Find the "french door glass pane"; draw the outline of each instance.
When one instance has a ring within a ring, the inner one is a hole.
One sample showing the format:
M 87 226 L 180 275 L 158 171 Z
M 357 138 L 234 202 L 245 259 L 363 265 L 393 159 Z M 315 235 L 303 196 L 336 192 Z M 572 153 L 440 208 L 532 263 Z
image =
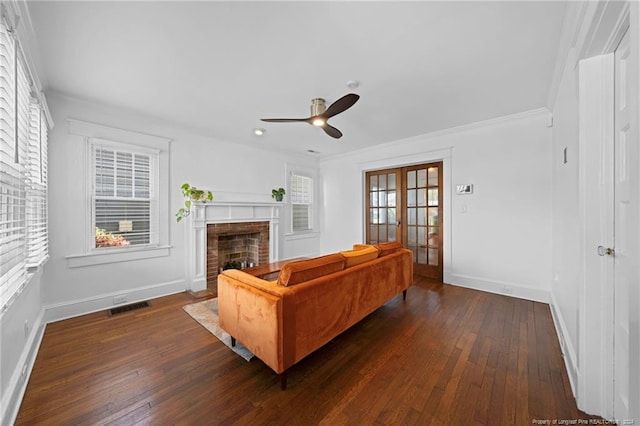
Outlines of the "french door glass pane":
M 381 208 L 379 209 L 378 218 L 379 222 L 376 222 L 382 224 L 386 223 L 387 211 L 387 209 L 385 208 Z
M 438 249 L 430 248 L 428 250 L 428 261 L 429 265 L 437 266 L 438 264 Z
M 396 188 L 396 177 L 395 173 L 391 173 L 387 175 L 387 186 L 389 190 L 395 190 Z
M 414 189 L 412 190 L 408 190 L 407 193 L 407 206 L 412 207 L 416 205 L 416 190 Z
M 407 210 L 408 222 L 407 220 L 408 225 L 416 225 L 416 209 L 414 208 L 409 208 L 411 209 L 407 209 Z
M 379 241 L 387 241 L 387 226 L 382 225 L 380 226 L 379 227 Z
M 396 227 L 392 225 L 390 225 L 388 229 L 388 241 L 396 241 Z
M 433 186 L 438 186 L 438 168 L 436 167 L 432 167 L 428 168 L 428 184 L 430 187 Z
M 377 207 L 378 205 L 378 192 L 371 192 L 370 195 L 370 201 L 371 207 Z
M 428 192 L 428 205 L 431 206 L 438 206 L 438 189 L 436 188 L 434 189 L 429 189 Z
M 427 186 L 427 172 L 425 169 L 421 169 L 417 171 L 417 185 L 419 188 L 423 188 Z
M 374 191 L 378 189 L 378 176 L 376 175 L 370 177 L 370 188 L 369 186 L 370 191 Z
M 378 226 L 376 225 L 370 225 L 370 234 L 371 244 L 375 244 L 378 243 L 378 234 L 377 229 L 378 231 Z
M 388 215 L 388 223 L 394 225 L 395 225 L 396 221 L 396 209 L 394 208 L 389 208 L 387 209 Z
M 414 171 L 411 171 L 407 172 L 407 188 L 416 188 L 416 172 Z
M 417 192 L 417 204 L 420 206 L 426 206 L 427 204 L 426 189 L 418 189 Z
M 437 226 L 439 221 L 438 214 L 438 208 L 436 207 L 429 207 L 428 210 L 428 225 L 433 226 Z
M 387 196 L 387 205 L 390 207 L 395 207 L 396 205 L 396 192 L 394 191 L 388 191 Z
M 426 208 L 418 208 L 417 211 L 417 224 L 423 226 L 427 225 L 426 220 Z
M 378 197 L 379 206 L 384 207 L 387 205 L 387 195 L 385 191 L 380 191 Z
M 386 180 L 386 175 L 379 175 L 378 178 L 378 189 L 381 190 L 385 190 L 387 189 Z

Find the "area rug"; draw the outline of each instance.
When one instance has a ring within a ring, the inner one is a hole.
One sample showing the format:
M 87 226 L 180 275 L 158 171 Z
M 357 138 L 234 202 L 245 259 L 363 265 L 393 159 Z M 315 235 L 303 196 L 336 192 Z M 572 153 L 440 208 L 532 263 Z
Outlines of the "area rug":
M 215 298 L 187 305 L 183 307 L 184 311 L 233 351 L 247 361 L 249 361 L 255 356 L 238 341 L 234 347 L 231 346 L 231 336 L 220 328 L 218 317 L 218 300 Z

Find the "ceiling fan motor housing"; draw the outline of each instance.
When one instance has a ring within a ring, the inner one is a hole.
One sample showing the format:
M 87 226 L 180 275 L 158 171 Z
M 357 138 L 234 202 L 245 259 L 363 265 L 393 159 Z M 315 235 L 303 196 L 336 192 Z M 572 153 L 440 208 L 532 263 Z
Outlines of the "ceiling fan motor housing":
M 313 117 L 321 114 L 325 112 L 327 108 L 326 106 L 325 99 L 321 98 L 314 98 L 311 102 L 311 117 Z

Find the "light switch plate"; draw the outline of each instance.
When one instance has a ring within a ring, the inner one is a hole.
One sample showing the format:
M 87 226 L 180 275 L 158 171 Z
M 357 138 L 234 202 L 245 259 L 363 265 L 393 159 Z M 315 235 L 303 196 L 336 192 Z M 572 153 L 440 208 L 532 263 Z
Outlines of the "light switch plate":
M 473 192 L 473 184 L 463 184 L 461 185 L 457 185 L 456 188 L 456 193 L 459 195 L 468 194 L 472 194 Z

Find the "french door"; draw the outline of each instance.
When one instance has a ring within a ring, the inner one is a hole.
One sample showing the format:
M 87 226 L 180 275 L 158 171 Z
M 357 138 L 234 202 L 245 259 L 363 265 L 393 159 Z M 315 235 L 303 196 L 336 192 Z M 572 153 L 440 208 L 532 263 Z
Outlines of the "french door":
M 419 275 L 442 280 L 443 273 L 442 236 L 442 195 L 442 162 L 438 162 L 405 167 L 366 172 L 366 240 L 368 244 L 391 241 L 398 241 L 413 252 L 414 272 Z

